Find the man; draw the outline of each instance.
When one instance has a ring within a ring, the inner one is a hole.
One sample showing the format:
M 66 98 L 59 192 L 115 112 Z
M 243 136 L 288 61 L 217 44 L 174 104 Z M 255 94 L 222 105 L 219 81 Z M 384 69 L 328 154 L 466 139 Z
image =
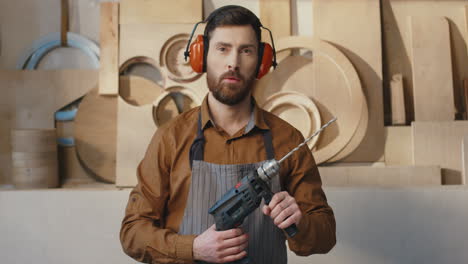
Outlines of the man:
M 289 248 L 297 254 L 305 256 L 316 253 L 327 253 L 335 244 L 335 221 L 332 209 L 328 206 L 325 195 L 321 187 L 321 180 L 310 150 L 304 146 L 281 164 L 280 177 L 272 179 L 271 188 L 276 193 L 269 205 L 257 210 L 249 216 L 241 227 L 224 231 L 216 231 L 213 217 L 208 214 L 208 208 L 249 171 L 255 169 L 266 159 L 280 158 L 304 140 L 300 132 L 284 121 L 258 107 L 251 96 L 253 83 L 258 70 L 258 57 L 261 25 L 257 17 L 247 9 L 235 5 L 217 11 L 216 16 L 208 21 L 205 30 L 209 43 L 206 59 L 207 80 L 209 92 L 201 105 L 182 114 L 156 132 L 138 169 L 138 184 L 131 192 L 120 234 L 123 249 L 128 255 L 139 261 L 151 263 L 192 263 L 196 261 L 214 263 L 232 262 L 248 256 L 252 263 L 287 263 L 285 240 L 288 240 Z M 293 238 L 286 238 L 283 229 L 295 223 L 299 231 Z

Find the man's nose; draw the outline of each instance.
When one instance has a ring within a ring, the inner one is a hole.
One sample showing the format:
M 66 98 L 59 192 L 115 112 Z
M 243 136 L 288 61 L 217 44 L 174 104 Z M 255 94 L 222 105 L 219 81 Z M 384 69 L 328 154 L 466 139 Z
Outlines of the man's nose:
M 239 69 L 239 56 L 238 52 L 234 51 L 228 56 L 228 62 L 227 60 L 228 68 L 229 70 L 233 70 L 234 71 Z

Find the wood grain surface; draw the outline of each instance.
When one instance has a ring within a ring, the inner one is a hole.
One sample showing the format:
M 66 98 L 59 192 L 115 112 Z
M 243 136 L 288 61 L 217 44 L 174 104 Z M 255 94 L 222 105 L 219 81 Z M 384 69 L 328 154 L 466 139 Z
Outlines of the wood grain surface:
M 409 18 L 408 23 L 410 23 L 411 33 L 411 43 L 413 74 L 413 86 L 415 117 L 415 121 L 448 121 L 455 120 L 455 109 L 453 89 L 452 66 L 451 52 L 449 32 L 449 25 L 447 19 L 443 17 L 414 16 Z
M 99 79 L 99 94 L 106 95 L 117 95 L 119 87 L 119 67 L 118 63 L 119 55 L 118 57 L 119 37 L 119 3 L 111 2 L 105 2 L 100 4 L 100 56 Z

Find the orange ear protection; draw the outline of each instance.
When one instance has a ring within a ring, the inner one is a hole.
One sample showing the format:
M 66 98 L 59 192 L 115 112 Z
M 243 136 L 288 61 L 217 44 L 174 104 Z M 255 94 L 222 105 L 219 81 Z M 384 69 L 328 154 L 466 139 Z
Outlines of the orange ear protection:
M 216 15 L 219 9 L 215 11 L 204 21 L 199 22 L 195 25 L 187 45 L 186 52 L 185 50 L 184 54 L 186 62 L 188 56 L 190 59 L 190 64 L 193 70 L 198 73 L 206 72 L 206 58 L 208 50 L 208 37 L 204 35 L 198 35 L 193 43 L 191 43 L 192 38 L 197 27 L 201 23 L 210 22 Z M 274 43 L 271 31 L 267 28 L 260 24 L 260 28 L 261 27 L 269 31 L 270 36 L 273 47 L 269 44 L 264 42 L 259 43 L 258 58 L 258 62 L 256 72 L 256 78 L 259 79 L 269 72 L 271 66 L 273 66 L 275 69 L 277 65 L 276 58 L 276 52 L 274 47 Z M 226 6 L 222 9 L 226 9 L 232 6 Z

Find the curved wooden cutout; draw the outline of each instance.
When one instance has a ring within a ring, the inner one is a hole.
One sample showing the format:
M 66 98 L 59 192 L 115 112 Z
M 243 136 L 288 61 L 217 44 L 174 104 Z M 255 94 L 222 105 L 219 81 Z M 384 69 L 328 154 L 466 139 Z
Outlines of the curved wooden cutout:
M 308 97 L 302 94 L 295 92 L 278 92 L 269 97 L 261 107 L 268 111 L 269 111 L 288 122 L 299 130 L 303 135 L 306 138 L 310 136 L 321 127 L 321 119 L 319 111 L 314 102 Z M 320 136 L 320 134 L 307 143 L 311 150 L 316 144 Z M 285 113 L 280 110 L 287 111 L 286 107 L 290 109 L 290 113 Z M 293 111 L 294 108 L 300 111 Z M 304 113 L 302 116 L 300 112 Z
M 281 91 L 298 91 L 309 97 L 313 98 L 319 108 L 324 122 L 334 116 L 338 117 L 338 121 L 329 127 L 323 134 L 316 147 L 315 156 L 317 163 L 323 163 L 336 155 L 345 148 L 355 134 L 361 120 L 364 110 L 367 106 L 358 75 L 350 61 L 337 49 L 327 42 L 306 37 L 295 36 L 281 39 L 276 44 L 278 52 L 289 49 L 302 48 L 311 50 L 313 54 L 312 63 L 301 61 L 299 68 L 294 66 L 298 57 L 289 57 L 279 64 L 277 69 L 258 81 L 254 91 L 254 95 L 260 103 L 270 94 Z M 335 74 L 331 79 L 330 74 Z

